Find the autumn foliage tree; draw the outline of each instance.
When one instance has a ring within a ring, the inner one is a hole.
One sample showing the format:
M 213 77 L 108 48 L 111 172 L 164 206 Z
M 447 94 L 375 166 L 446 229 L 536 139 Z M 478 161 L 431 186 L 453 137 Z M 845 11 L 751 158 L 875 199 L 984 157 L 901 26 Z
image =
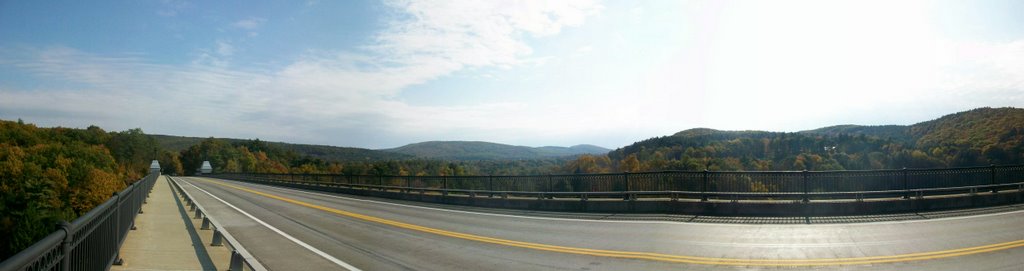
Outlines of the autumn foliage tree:
M 0 258 L 5 258 L 21 250 L 53 231 L 57 222 L 63 220 L 71 220 L 109 199 L 114 192 L 121 190 L 149 167 L 148 161 L 154 158 L 147 151 L 156 148 L 155 143 L 145 141 L 131 142 L 140 138 L 141 130 L 132 130 L 125 133 L 107 133 L 95 125 L 84 129 L 60 128 L 41 128 L 21 122 L 0 121 Z M 119 153 L 112 153 L 109 146 L 117 146 Z

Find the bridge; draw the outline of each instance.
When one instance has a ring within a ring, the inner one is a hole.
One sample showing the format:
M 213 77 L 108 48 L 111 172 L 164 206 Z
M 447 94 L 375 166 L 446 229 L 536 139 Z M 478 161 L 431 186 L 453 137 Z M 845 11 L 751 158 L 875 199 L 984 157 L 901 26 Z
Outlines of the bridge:
M 837 267 L 884 270 L 1018 270 L 1024 263 L 1024 205 L 1024 165 L 949 169 L 822 172 L 667 172 L 576 175 L 447 177 L 254 174 L 223 174 L 199 177 L 148 176 L 109 201 L 19 254 L 0 263 L 0 270 L 336 270 L 555 270 L 654 270 L 671 269 L 700 270 L 781 268 L 798 270 Z

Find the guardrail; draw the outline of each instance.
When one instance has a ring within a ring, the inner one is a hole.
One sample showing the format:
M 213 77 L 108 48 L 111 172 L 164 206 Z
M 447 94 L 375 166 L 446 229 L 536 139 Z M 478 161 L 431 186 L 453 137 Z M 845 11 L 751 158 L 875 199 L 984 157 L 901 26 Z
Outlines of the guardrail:
M 701 201 L 716 200 L 776 200 L 808 202 L 812 200 L 851 200 L 860 201 L 873 198 L 919 198 L 957 194 L 995 193 L 1005 190 L 1024 192 L 1024 165 L 992 165 L 981 167 L 922 169 L 815 171 L 670 171 L 629 173 L 537 175 L 523 176 L 398 176 L 378 175 L 219 173 L 211 176 L 256 181 L 390 191 L 405 193 L 433 193 L 448 196 L 527 197 L 541 199 L 576 199 L 584 201 L 602 198 L 620 198 L 626 200 L 635 200 L 639 198 L 692 199 Z
M 159 176 L 159 172 L 153 172 L 119 192 L 115 192 L 110 199 L 69 223 L 64 221 L 58 225 L 59 229 L 24 250 L 0 263 L 0 271 L 23 270 L 107 270 L 111 265 L 120 263 L 119 250 L 128 232 L 134 228 L 134 218 L 138 215 L 156 180 Z
M 189 210 L 195 212 L 193 219 L 203 219 L 200 230 L 208 230 L 212 229 L 214 232 L 210 246 L 222 246 L 226 242 L 231 249 L 231 256 L 228 270 L 233 271 L 243 271 L 243 263 L 249 270 L 258 271 L 266 271 L 266 268 L 259 263 L 234 237 L 223 228 L 221 223 L 209 216 L 207 211 L 197 202 L 194 199 L 189 192 L 182 188 L 180 184 L 172 177 L 168 177 L 170 182 L 173 186 L 176 194 L 182 196 L 185 203 Z

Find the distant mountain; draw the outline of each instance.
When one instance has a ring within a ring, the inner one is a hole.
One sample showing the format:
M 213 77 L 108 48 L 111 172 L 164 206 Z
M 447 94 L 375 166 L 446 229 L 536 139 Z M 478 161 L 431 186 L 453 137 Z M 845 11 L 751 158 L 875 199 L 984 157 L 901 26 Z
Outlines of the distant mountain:
M 292 151 L 297 154 L 327 161 L 369 161 L 392 160 L 411 159 L 416 157 L 399 153 L 389 152 L 359 148 L 327 146 L 323 145 L 297 144 L 278 142 L 267 142 L 268 145 L 281 148 L 288 151 Z M 179 152 L 199 143 L 208 138 L 161 135 L 151 135 L 164 149 Z M 246 141 L 248 139 L 218 138 L 231 143 L 236 143 Z
M 864 126 L 860 125 L 837 125 L 805 131 L 801 131 L 800 133 L 825 135 L 832 136 L 837 136 L 841 134 L 852 135 L 861 135 L 872 136 L 880 138 L 887 138 L 902 142 L 910 142 L 912 138 L 910 134 L 910 126 L 898 125 Z
M 580 144 L 569 147 L 549 146 L 540 147 L 534 148 L 539 153 L 544 156 L 571 156 L 583 154 L 606 154 L 611 150 L 602 147 L 593 145 L 585 144 Z
M 149 136 L 155 139 L 162 148 L 166 150 L 175 152 L 179 152 L 199 143 L 207 138 L 195 137 L 191 137 L 167 135 L 159 135 L 151 134 Z M 238 142 L 243 141 L 240 139 L 219 138 L 231 142 Z
M 548 146 L 535 148 L 477 141 L 430 141 L 406 145 L 398 148 L 377 150 L 358 148 L 274 142 L 266 142 L 272 146 L 294 152 L 298 155 L 321 159 L 327 161 L 367 161 L 400 160 L 420 158 L 455 160 L 515 160 L 573 156 L 583 154 L 602 154 L 609 153 L 609 149 L 591 145 L 577 145 L 569 147 Z M 161 135 L 150 135 L 166 150 L 179 152 L 199 143 L 208 138 Z M 217 138 L 231 143 L 237 143 L 248 141 L 247 139 Z
M 669 136 L 651 138 L 614 150 L 608 154 L 614 165 L 632 155 L 641 162 L 641 169 L 702 169 L 707 167 L 725 169 L 791 170 L 808 169 L 816 170 L 918 167 L 949 167 L 1024 163 L 1024 108 L 989 108 L 985 107 L 948 115 L 936 119 L 907 126 L 899 125 L 868 126 L 852 125 L 840 125 L 793 133 L 758 131 L 723 131 L 705 128 L 688 129 Z
M 592 145 L 578 145 L 570 147 L 556 147 L 550 146 L 537 148 L 478 141 L 429 141 L 411 144 L 396 148 L 381 150 L 384 151 L 405 154 L 423 158 L 455 160 L 501 160 L 532 159 L 571 156 L 583 154 L 604 154 L 610 150 Z

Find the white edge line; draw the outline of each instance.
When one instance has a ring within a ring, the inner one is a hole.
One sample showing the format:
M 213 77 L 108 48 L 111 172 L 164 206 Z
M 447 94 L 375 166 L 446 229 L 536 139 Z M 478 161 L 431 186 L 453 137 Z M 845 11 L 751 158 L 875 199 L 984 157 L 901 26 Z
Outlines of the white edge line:
M 361 271 L 361 270 L 324 252 L 308 244 L 303 242 L 292 236 L 272 226 L 248 213 L 210 193 L 203 189 L 199 188 L 190 182 L 186 181 L 187 184 L 219 201 L 253 220 L 293 242 L 307 249 L 332 262 L 350 271 Z
M 851 226 L 877 224 L 898 224 L 931 222 L 992 216 L 1014 214 L 1024 212 L 1023 210 L 972 215 L 948 217 L 928 219 L 918 219 L 899 221 L 884 221 L 862 222 L 830 224 L 748 224 L 701 222 L 661 221 L 635 221 L 613 220 L 580 219 L 574 218 L 561 218 L 500 214 L 447 209 L 412 205 L 372 200 L 360 199 L 330 194 L 322 192 L 305 191 L 293 188 L 288 188 L 254 183 L 242 182 L 247 184 L 258 185 L 270 189 L 283 190 L 329 197 L 353 201 L 372 203 L 431 210 L 459 213 L 492 216 L 540 220 L 609 223 L 643 224 L 706 225 L 746 227 L 755 226 L 794 226 L 792 225 L 819 227 Z M 240 181 L 222 179 L 216 178 L 222 180 L 236 182 Z

